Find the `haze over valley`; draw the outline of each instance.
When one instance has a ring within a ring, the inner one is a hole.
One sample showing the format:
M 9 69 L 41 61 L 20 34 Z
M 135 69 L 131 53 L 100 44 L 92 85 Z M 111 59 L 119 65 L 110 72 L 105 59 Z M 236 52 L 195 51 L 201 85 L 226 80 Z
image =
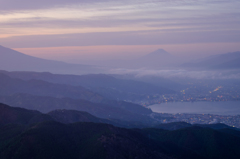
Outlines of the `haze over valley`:
M 2 0 L 0 4 L 0 159 L 132 159 L 240 159 L 240 153 L 240 19 L 240 2 L 235 0 L 226 1 L 208 0 L 193 1 L 163 0 L 158 1 L 142 0 L 98 0 L 79 0 L 53 0 L 49 1 L 21 0 Z

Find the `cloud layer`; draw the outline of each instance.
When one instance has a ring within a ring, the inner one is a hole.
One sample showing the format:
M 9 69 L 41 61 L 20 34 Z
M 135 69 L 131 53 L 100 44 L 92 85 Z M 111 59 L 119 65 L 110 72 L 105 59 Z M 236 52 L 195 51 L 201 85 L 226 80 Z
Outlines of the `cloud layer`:
M 186 79 L 184 78 L 201 79 L 240 79 L 240 72 L 239 70 L 231 71 L 198 71 L 180 70 L 152 70 L 141 68 L 143 69 L 113 69 L 109 72 L 112 74 L 133 74 L 137 77 L 150 76 L 155 76 L 167 78 L 175 78 L 173 79 L 179 78 Z
M 39 1 L 27 0 L 0 0 L 0 44 L 9 47 L 46 47 L 69 46 L 106 45 L 148 45 L 171 44 L 208 43 L 218 43 L 222 42 L 233 43 L 240 42 L 240 1 L 236 0 L 170 0 L 81 0 L 43 0 Z

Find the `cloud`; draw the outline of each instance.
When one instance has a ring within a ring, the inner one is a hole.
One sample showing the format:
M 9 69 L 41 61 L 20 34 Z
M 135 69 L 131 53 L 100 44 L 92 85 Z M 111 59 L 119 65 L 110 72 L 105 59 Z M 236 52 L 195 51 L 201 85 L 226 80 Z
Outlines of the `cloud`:
M 42 0 L 38 1 L 34 0 L 0 0 L 0 9 L 1 11 L 16 10 L 25 10 L 40 9 L 45 8 L 60 7 L 68 5 L 72 5 L 82 3 L 89 3 L 104 2 L 108 2 L 112 0 Z
M 233 31 L 229 30 L 223 31 L 199 31 L 197 30 L 189 32 L 189 30 L 184 31 L 180 29 L 171 29 L 163 31 L 161 30 L 146 31 L 108 32 L 87 33 L 75 34 L 48 35 L 24 36 L 18 36 L 6 38 L 0 38 L 0 44 L 12 48 L 17 48 L 40 47 L 48 47 L 71 46 L 82 46 L 111 45 L 150 45 L 173 44 L 180 44 L 203 43 L 210 43 L 233 42 L 240 42 L 240 31 Z
M 192 18 L 173 18 L 169 19 L 165 18 L 145 18 L 147 17 L 142 18 L 130 19 L 122 19 L 117 16 L 112 17 L 100 16 L 92 16 L 91 19 L 62 19 L 42 17 L 37 16 L 29 18 L 16 19 L 15 21 L 0 21 L 1 27 L 16 28 L 16 27 L 21 28 L 26 28 L 30 26 L 33 28 L 55 28 L 61 26 L 62 29 L 67 28 L 84 28 L 88 27 L 95 28 L 103 28 L 109 27 L 114 28 L 134 26 L 134 27 L 141 26 L 137 29 L 146 28 L 149 30 L 162 29 L 162 30 L 166 29 L 170 30 L 171 29 L 179 29 L 192 31 L 192 30 L 196 29 L 200 31 L 208 29 L 221 30 L 231 29 L 240 30 L 240 21 L 238 21 L 234 18 L 240 16 L 240 13 L 236 13 L 234 14 L 218 15 L 214 15 L 206 17 Z
M 240 23 L 239 19 L 240 13 L 239 6 L 240 2 L 236 0 L 191 0 L 187 1 L 181 0 L 173 0 L 169 1 L 165 0 L 105 0 L 43 0 L 39 1 L 27 0 L 0 0 L 0 39 L 0 44 L 10 47 L 44 47 L 67 46 L 104 45 L 146 45 L 195 43 L 222 42 L 239 42 Z
M 230 71 L 198 71 L 180 70 L 182 69 L 176 70 L 152 70 L 141 68 L 143 69 L 114 69 L 110 70 L 109 74 L 132 74 L 136 76 L 137 77 L 150 76 L 154 76 L 168 78 L 179 78 L 186 79 L 184 78 L 201 79 L 240 79 L 240 70 Z

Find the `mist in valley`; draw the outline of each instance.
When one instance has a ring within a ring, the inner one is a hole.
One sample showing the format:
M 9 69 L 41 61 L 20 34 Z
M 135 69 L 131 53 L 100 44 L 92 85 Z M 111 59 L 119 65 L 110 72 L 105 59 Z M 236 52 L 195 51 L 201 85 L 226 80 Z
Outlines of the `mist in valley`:
M 234 1 L 183 1 L 117 0 L 82 0 L 78 1 L 70 0 L 35 1 L 31 0 L 9 0 L 0 2 L 0 159 L 99 159 L 202 159 L 240 159 L 240 53 L 239 10 L 240 2 Z

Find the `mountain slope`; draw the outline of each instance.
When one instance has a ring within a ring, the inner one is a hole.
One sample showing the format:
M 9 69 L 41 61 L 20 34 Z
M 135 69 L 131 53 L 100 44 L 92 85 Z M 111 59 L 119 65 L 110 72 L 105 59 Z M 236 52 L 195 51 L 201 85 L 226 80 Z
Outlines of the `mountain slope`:
M 42 72 L 45 71 L 59 73 L 65 73 L 69 74 L 72 73 L 79 74 L 83 74 L 91 72 L 94 73 L 99 70 L 91 66 L 83 65 L 70 64 L 62 62 L 50 60 L 47 60 L 26 55 L 11 49 L 0 46 L 0 68 L 4 70 L 13 71 L 38 71 Z
M 240 67 L 240 53 L 239 51 L 237 52 L 229 53 L 218 55 L 210 56 L 198 61 L 199 62 L 191 63 L 186 63 L 180 66 L 184 67 L 195 68 L 213 69 L 239 69 Z
M 40 123 L 30 124 L 35 114 L 39 114 L 39 112 L 16 108 L 14 108 L 0 104 L 1 112 L 5 112 L 5 117 L 12 116 L 14 111 L 19 117 L 10 122 L 6 122 L 0 126 L 0 158 L 23 159 L 37 158 L 66 159 L 70 158 L 73 159 L 97 159 L 101 158 L 106 159 L 110 159 L 114 158 L 119 159 L 130 159 L 134 158 L 145 159 L 147 158 L 152 159 L 197 159 L 226 159 L 224 158 L 238 159 L 240 156 L 239 147 L 240 149 L 240 131 L 228 129 L 222 129 L 216 130 L 208 128 L 204 128 L 193 126 L 187 128 L 171 131 L 152 128 L 142 129 L 127 129 L 115 127 L 111 125 L 87 122 L 76 123 L 72 124 L 63 124 L 50 120 L 39 120 Z M 89 119 L 94 120 L 97 118 L 84 113 L 83 118 L 87 117 Z M 216 128 L 224 127 L 223 125 L 217 125 L 213 126 Z M 64 113 L 59 115 L 65 118 Z M 24 120 L 21 119 L 25 116 Z M 7 111 L 2 110 L 7 109 Z
M 94 93 L 80 86 L 76 87 L 67 85 L 59 84 L 55 84 L 43 81 L 37 80 L 32 80 L 26 81 L 19 79 L 10 78 L 9 76 L 2 74 L 0 74 L 0 95 L 12 95 L 16 93 L 25 93 L 34 95 L 43 96 L 62 97 L 70 97 L 72 98 L 83 99 L 91 101 L 100 101 L 104 98 L 103 97 L 96 93 Z
M 173 143 L 179 146 L 179 147 L 183 147 L 189 150 L 197 153 L 207 158 L 216 159 L 227 159 L 225 158 L 237 159 L 240 155 L 239 149 L 240 147 L 240 138 L 235 135 L 231 135 L 229 132 L 225 133 L 221 132 L 221 130 L 217 130 L 192 126 L 184 129 L 181 129 L 173 131 L 159 131 L 155 129 L 146 129 L 145 128 L 144 133 L 149 135 L 152 139 L 168 143 Z M 239 131 L 238 134 L 240 134 Z
M 230 61 L 220 64 L 212 66 L 211 68 L 218 69 L 239 69 L 240 67 L 240 58 L 236 58 L 236 59 Z
M 14 128 L 14 125 L 22 125 L 27 126 L 27 125 L 45 121 L 54 121 L 66 124 L 82 122 L 86 122 L 103 123 L 110 124 L 115 126 L 128 128 L 139 127 L 146 127 L 151 126 L 151 123 L 147 124 L 146 125 L 147 121 L 140 122 L 142 121 L 140 120 L 145 120 L 148 118 L 140 116 L 137 114 L 130 114 L 132 113 L 127 114 L 126 111 L 116 108 L 116 112 L 117 110 L 121 116 L 122 115 L 124 118 L 123 120 L 115 119 L 111 119 L 110 120 L 108 115 L 104 116 L 109 119 L 107 119 L 97 117 L 90 114 L 88 112 L 73 110 L 60 109 L 54 110 L 46 114 L 41 113 L 35 110 L 30 110 L 17 107 L 11 107 L 7 105 L 3 104 L 0 103 L 0 127 L 6 125 L 12 124 Z M 113 115 L 113 112 L 110 110 L 105 109 L 106 113 L 109 114 Z M 132 116 L 136 116 L 135 118 L 133 117 L 131 122 L 130 115 Z M 93 108 L 95 109 L 96 112 L 97 108 Z M 136 121 L 134 120 L 138 120 L 138 122 Z M 142 117 L 142 119 L 139 118 Z
M 14 106 L 37 110 L 46 113 L 53 110 L 58 109 L 69 109 L 73 110 L 86 111 L 96 116 L 106 118 L 112 118 L 124 120 L 128 120 L 142 122 L 148 122 L 153 119 L 147 116 L 153 112 L 151 110 L 136 104 L 120 101 L 108 100 L 96 93 L 94 93 L 80 86 L 72 86 L 60 84 L 54 84 L 43 81 L 38 80 L 34 80 L 26 81 L 18 79 L 14 79 L 0 73 L 0 90 L 1 102 Z
M 24 109 L 22 108 L 16 108 L 5 105 L 0 103 L 0 125 L 13 124 L 20 124 L 27 125 L 32 123 L 36 123 L 44 121 L 49 121 L 53 120 L 50 116 L 46 115 L 43 114 L 37 111 Z
M 119 125 L 119 126 L 121 125 L 111 120 L 107 119 L 98 118 L 86 112 L 73 110 L 58 109 L 60 110 L 55 110 L 48 113 L 47 114 L 52 117 L 55 121 L 66 124 L 81 122 L 88 122 L 101 123 L 105 123 L 113 125 Z
M 152 52 L 144 56 L 144 58 L 152 60 L 154 60 L 158 57 L 159 58 L 167 58 L 173 56 L 171 54 L 166 51 L 162 49 L 158 49 L 158 50 Z
M 146 114 L 150 114 L 152 111 L 141 106 L 137 105 L 133 105 L 134 108 L 131 112 L 131 105 L 127 105 L 129 106 L 124 108 L 120 102 L 120 106 L 114 103 L 107 104 L 97 103 L 93 103 L 85 100 L 66 98 L 59 98 L 39 96 L 35 96 L 23 94 L 15 94 L 17 95 L 7 96 L 0 96 L 0 101 L 6 104 L 13 106 L 18 107 L 40 111 L 44 113 L 47 113 L 54 110 L 59 109 L 75 110 L 88 112 L 89 113 L 97 117 L 111 119 L 116 119 L 126 121 L 133 121 L 137 123 L 149 124 L 153 122 L 153 120 Z
M 162 49 L 159 49 L 146 55 L 135 60 L 138 66 L 150 68 L 156 68 L 167 67 L 176 65 L 179 61 L 179 58 L 177 61 L 177 58 L 166 51 Z
M 94 63 L 100 66 L 106 66 L 116 68 L 121 68 L 136 69 L 143 68 L 152 69 L 167 68 L 177 66 L 185 62 L 187 62 L 187 59 L 179 56 L 175 56 L 170 54 L 166 51 L 162 49 L 158 49 L 144 56 L 131 59 L 127 60 L 119 60 L 121 59 L 115 60 L 101 61 L 97 61 Z
M 55 122 L 45 122 L 43 123 L 35 124 L 18 135 L 14 134 L 17 131 L 21 131 L 20 128 L 12 127 L 12 132 L 7 129 L 9 133 L 11 132 L 12 137 L 0 139 L 0 151 L 2 152 L 0 158 L 19 158 L 17 159 L 40 158 L 66 158 L 89 158 L 93 159 L 98 158 L 109 159 L 113 158 L 120 159 L 125 159 L 138 158 L 143 159 L 147 158 L 154 159 L 169 159 L 173 158 L 184 159 L 216 159 L 218 158 L 223 159 L 228 158 L 237 159 L 240 155 L 238 150 L 240 145 L 239 142 L 240 138 L 214 130 L 194 127 L 172 131 L 167 131 L 156 129 L 124 129 L 115 127 L 110 125 L 93 123 L 78 123 L 66 125 Z M 0 134 L 6 135 L 6 126 L 5 128 L 0 130 Z
M 141 68 L 157 69 L 166 68 L 175 68 L 184 63 L 185 62 L 187 62 L 187 58 L 186 57 L 176 56 L 169 53 L 163 49 L 159 49 L 157 50 L 152 52 L 144 56 L 134 60 L 132 60 L 134 64 L 135 62 L 139 65 L 136 65 Z
M 43 72 L 45 73 L 29 72 L 14 72 L 0 71 L 0 72 L 9 76 L 13 78 L 17 78 L 25 80 L 30 80 L 34 79 L 41 80 L 53 83 L 61 84 L 65 84 L 75 86 L 81 86 L 90 89 L 95 92 L 110 99 L 127 100 L 132 100 L 132 101 L 142 99 L 149 95 L 160 94 L 169 94 L 176 93 L 172 90 L 161 86 L 156 86 L 143 82 L 131 80 L 127 80 L 115 78 L 111 76 L 103 74 L 78 75 L 66 75 L 54 74 Z
M 35 125 L 12 140 L 8 141 L 6 145 L 0 146 L 0 152 L 1 150 L 0 158 L 25 159 L 35 158 L 56 159 L 113 159 L 111 158 L 120 159 L 129 159 L 133 158 L 146 159 L 155 159 L 159 158 L 164 159 L 169 159 L 173 158 L 163 153 L 161 148 L 157 148 L 155 142 L 148 143 L 145 137 L 135 133 L 129 130 L 117 128 L 110 125 L 89 123 L 81 123 L 66 125 L 54 122 L 48 122 Z

